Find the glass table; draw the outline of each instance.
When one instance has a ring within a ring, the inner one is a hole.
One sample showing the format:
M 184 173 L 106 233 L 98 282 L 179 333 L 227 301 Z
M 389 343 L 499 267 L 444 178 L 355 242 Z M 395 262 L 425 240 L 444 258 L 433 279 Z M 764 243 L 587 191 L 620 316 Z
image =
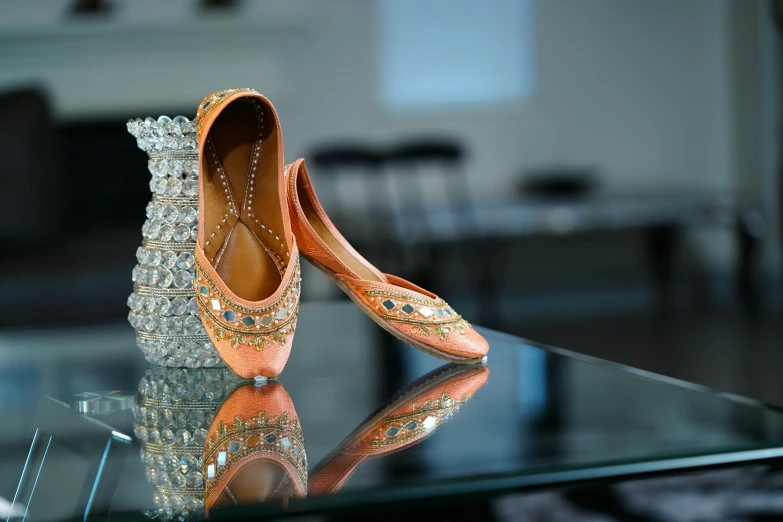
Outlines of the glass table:
M 469 497 L 493 497 L 535 488 L 596 481 L 622 481 L 651 474 L 678 475 L 687 471 L 774 462 L 783 456 L 783 414 L 757 402 L 481 328 L 491 347 L 487 366 L 450 365 L 405 345 L 383 331 L 349 302 L 302 304 L 292 355 L 282 376 L 266 383 L 240 380 L 224 368 L 185 369 L 148 366 L 137 348 L 129 325 L 111 325 L 55 330 L 6 331 L 0 334 L 0 506 L 6 518 L 11 502 L 16 517 L 45 520 L 102 515 L 108 510 L 114 517 L 176 519 L 204 516 L 206 496 L 210 517 L 257 519 L 261 515 L 336 513 L 418 502 L 434 503 Z

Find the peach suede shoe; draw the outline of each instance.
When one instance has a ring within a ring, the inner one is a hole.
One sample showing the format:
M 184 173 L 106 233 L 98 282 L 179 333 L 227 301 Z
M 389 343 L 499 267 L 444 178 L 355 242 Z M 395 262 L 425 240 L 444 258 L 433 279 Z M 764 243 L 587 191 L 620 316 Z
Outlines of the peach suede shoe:
M 283 386 L 276 382 L 270 382 L 262 386 L 246 385 L 235 390 L 220 407 L 209 429 L 202 459 L 202 470 L 206 483 L 204 497 L 207 516 L 212 509 L 247 504 L 276 503 L 286 507 L 290 498 L 303 498 L 307 493 L 307 462 L 303 435 L 293 403 Z
M 196 268 L 195 288 L 201 319 L 210 338 L 224 362 L 236 373 L 245 378 L 276 376 L 282 371 L 290 353 L 299 308 L 300 274 L 298 251 L 289 220 L 284 173 L 282 133 L 276 111 L 267 98 L 250 89 L 230 89 L 209 95 L 201 102 L 195 121 L 199 155 L 199 210 L 198 235 L 195 252 Z
M 475 393 L 485 384 L 489 376 L 489 369 L 485 367 L 448 364 L 419 379 L 400 392 L 343 441 L 340 445 L 317 465 L 311 474 L 308 487 L 311 495 L 328 495 L 339 491 L 359 465 L 367 459 L 380 457 L 409 448 L 422 442 L 431 435 L 472 398 Z
M 326 214 L 316 195 L 303 159 L 299 159 L 288 166 L 288 196 L 293 230 L 305 258 L 326 274 L 371 318 L 383 328 L 404 342 L 442 359 L 462 363 L 485 362 L 489 346 L 485 339 L 478 333 L 442 299 L 424 289 L 393 275 L 382 273 L 359 254 L 336 229 Z

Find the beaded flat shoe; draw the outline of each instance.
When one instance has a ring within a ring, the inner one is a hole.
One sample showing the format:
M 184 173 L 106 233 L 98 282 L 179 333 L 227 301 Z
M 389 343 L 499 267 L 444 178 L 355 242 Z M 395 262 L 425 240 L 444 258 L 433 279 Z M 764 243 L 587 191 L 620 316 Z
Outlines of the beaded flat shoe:
M 303 159 L 299 159 L 288 166 L 289 202 L 293 229 L 304 257 L 333 280 L 367 315 L 383 328 L 407 344 L 445 360 L 462 363 L 474 363 L 484 361 L 489 348 L 485 339 L 478 333 L 442 299 L 424 289 L 393 275 L 382 273 L 358 253 L 336 229 L 322 207 L 316 195 Z
M 340 445 L 315 466 L 310 476 L 309 487 L 310 495 L 326 495 L 338 492 L 360 464 L 369 458 L 376 458 L 407 449 L 424 441 L 446 422 L 485 384 L 489 376 L 489 369 L 484 366 L 469 367 L 465 365 L 447 364 L 422 377 L 399 392 L 348 436 Z
M 226 365 L 243 378 L 275 377 L 283 370 L 290 353 L 299 308 L 300 274 L 298 250 L 292 231 L 286 202 L 282 135 L 277 113 L 267 98 L 250 89 L 230 89 L 209 95 L 201 103 L 194 121 L 197 133 L 199 157 L 199 205 L 198 236 L 195 250 L 196 272 L 195 288 L 199 312 L 206 331 Z

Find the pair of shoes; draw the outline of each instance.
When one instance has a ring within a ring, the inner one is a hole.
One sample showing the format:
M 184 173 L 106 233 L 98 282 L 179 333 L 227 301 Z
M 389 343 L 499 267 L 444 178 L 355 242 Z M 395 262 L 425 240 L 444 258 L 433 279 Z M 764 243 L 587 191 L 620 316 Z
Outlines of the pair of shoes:
M 284 165 L 282 133 L 277 113 L 268 99 L 253 89 L 231 89 L 208 95 L 199 106 L 195 122 L 199 157 L 199 206 L 195 288 L 200 316 L 206 331 L 224 362 L 241 377 L 274 377 L 281 373 L 290 354 L 298 315 L 301 290 L 299 247 L 306 259 L 329 276 L 376 323 L 406 343 L 438 357 L 460 363 L 482 363 L 489 348 L 485 340 L 443 300 L 405 280 L 379 271 L 352 248 L 328 219 L 315 194 L 303 160 Z

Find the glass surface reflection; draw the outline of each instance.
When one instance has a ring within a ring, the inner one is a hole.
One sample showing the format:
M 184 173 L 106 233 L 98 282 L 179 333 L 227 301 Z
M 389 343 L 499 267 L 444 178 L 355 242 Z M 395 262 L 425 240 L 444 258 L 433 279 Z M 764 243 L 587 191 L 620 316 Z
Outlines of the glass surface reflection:
M 204 450 L 208 437 L 209 429 L 225 398 L 246 383 L 227 369 L 182 369 L 151 366 L 139 383 L 138 403 L 134 411 L 134 431 L 141 444 L 141 457 L 147 479 L 153 487 L 154 511 L 147 512 L 149 516 L 169 521 L 176 516 L 187 517 L 204 511 L 205 478 L 202 467 Z
M 697 467 L 783 458 L 783 414 L 757 402 L 555 348 L 538 346 L 512 336 L 481 329 L 492 347 L 490 380 L 487 369 L 449 366 L 394 339 L 379 328 L 350 302 L 306 305 L 297 331 L 297 350 L 280 379 L 304 434 L 309 471 L 306 499 L 294 473 L 267 458 L 261 466 L 247 466 L 266 481 L 255 490 L 254 507 L 219 510 L 214 516 L 249 517 L 278 513 L 287 501 L 287 513 L 311 514 L 392 503 L 460 497 L 466 490 L 498 495 L 513 488 L 559 484 L 575 480 L 616 479 L 653 471 L 676 473 Z M 94 408 L 96 419 L 122 433 L 137 433 L 112 499 L 111 513 L 146 513 L 164 521 L 204 512 L 207 482 L 204 449 L 222 407 L 234 391 L 250 384 L 221 369 L 185 370 L 144 365 L 128 328 L 90 337 L 77 332 L 71 342 L 80 351 L 46 350 L 49 336 L 33 343 L 16 338 L 12 344 L 31 358 L 24 366 L 9 364 L 5 372 L 22 374 L 23 367 L 34 367 L 39 374 L 34 386 L 19 384 L 1 404 L 5 421 L 0 427 L 0 495 L 7 499 L 18 483 L 30 446 L 33 398 L 44 394 L 65 402 L 95 390 L 133 390 L 135 411 Z M 248 408 L 234 408 L 222 421 L 228 427 L 238 414 L 242 422 L 255 420 L 261 412 L 272 421 L 282 414 L 255 397 Z M 230 464 L 237 478 L 249 473 L 232 464 L 229 446 L 215 453 L 214 480 Z M 227 488 L 239 502 L 244 481 L 231 478 Z M 97 351 L 87 357 L 80 346 L 89 341 Z M 234 505 L 226 493 L 213 506 Z M 84 430 L 71 434 L 78 440 Z M 80 480 L 71 472 L 72 484 Z
M 485 383 L 490 375 L 488 367 L 447 364 L 420 378 L 399 391 L 347 437 L 336 449 L 315 466 L 310 479 L 310 494 L 317 495 L 336 493 L 346 482 L 359 465 L 369 458 L 380 457 L 413 447 L 427 438 L 448 421 Z
M 148 512 L 148 516 L 164 520 L 188 518 L 215 509 L 251 504 L 267 504 L 287 507 L 290 500 L 311 495 L 326 495 L 338 492 L 362 462 L 413 447 L 426 439 L 447 422 L 488 381 L 489 369 L 485 367 L 447 364 L 410 383 L 379 407 L 313 469 L 309 479 L 304 435 L 292 399 L 282 385 L 275 381 L 259 384 L 241 380 L 228 370 L 150 367 L 140 382 L 138 402 L 134 412 L 134 430 L 141 444 L 141 457 L 147 478 L 153 487 L 155 509 Z
M 238 388 L 224 401 L 210 427 L 204 452 L 202 469 L 206 477 L 205 506 L 208 513 L 211 509 L 247 504 L 274 503 L 287 507 L 289 498 L 301 498 L 307 494 L 307 460 L 302 431 L 292 400 L 281 384 L 272 381 L 262 385 L 247 384 Z

